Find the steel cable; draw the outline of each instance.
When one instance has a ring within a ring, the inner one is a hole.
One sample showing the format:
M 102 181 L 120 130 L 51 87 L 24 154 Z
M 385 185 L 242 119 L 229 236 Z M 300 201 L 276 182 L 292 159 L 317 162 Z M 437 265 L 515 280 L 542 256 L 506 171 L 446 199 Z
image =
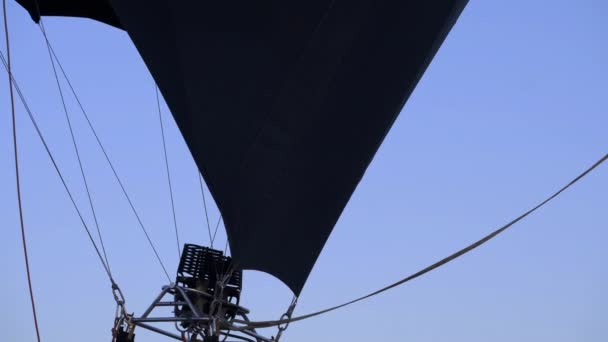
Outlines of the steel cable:
M 38 125 L 33 114 L 28 105 L 13 75 L 11 77 L 14 88 L 19 96 L 34 127 L 36 132 L 40 139 L 64 187 L 70 199 L 89 238 L 109 278 L 113 282 L 109 269 L 106 266 L 102 254 L 97 246 L 80 210 L 77 205 L 71 192 L 62 174 Z M 3 53 L 0 52 L 0 58 L 7 71 L 8 69 L 8 65 Z
M 41 19 L 39 24 L 44 36 L 46 43 L 53 72 L 55 79 L 68 126 L 71 138 L 77 159 L 80 171 L 83 181 L 94 222 L 98 235 L 101 247 L 107 268 L 111 275 L 111 269 L 102 235 L 97 216 L 94 206 L 88 182 L 85 173 L 83 165 L 70 118 L 62 88 L 57 72 L 55 64 L 46 33 L 42 20 Z
M 128 193 L 111 160 L 89 117 L 72 84 L 61 62 L 55 52 L 49 40 L 49 46 L 54 58 L 74 97 L 87 123 L 111 170 L 136 219 L 163 271 L 168 281 L 172 281 L 163 262 L 154 244 L 151 239 L 147 230 Z
M 212 248 L 216 237 L 216 235 L 218 231 L 218 229 L 222 220 L 222 216 L 221 215 L 218 219 L 214 232 L 213 236 L 211 240 L 211 246 Z
M 200 187 L 203 201 L 204 212 L 209 236 L 210 243 L 212 246 L 212 240 L 213 240 L 211 232 L 211 228 L 209 220 L 207 207 L 206 203 L 206 199 L 204 191 L 202 175 L 201 175 L 197 165 L 197 175 L 199 182 Z
M 170 197 L 173 219 L 175 234 L 177 243 L 178 257 L 178 261 L 181 255 L 180 242 L 177 223 L 176 216 L 176 212 L 175 208 L 173 191 L 172 187 L 168 157 L 164 129 L 160 99 L 158 87 L 155 84 L 156 101 L 159 119 L 162 141 L 166 171 Z

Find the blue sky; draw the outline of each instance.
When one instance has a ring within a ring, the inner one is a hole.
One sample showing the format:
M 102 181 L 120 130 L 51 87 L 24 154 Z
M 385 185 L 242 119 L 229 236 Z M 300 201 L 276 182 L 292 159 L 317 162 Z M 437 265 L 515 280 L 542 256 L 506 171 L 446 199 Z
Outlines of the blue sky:
M 403 110 L 335 228 L 306 285 L 296 312 L 302 314 L 343 302 L 395 281 L 458 249 L 522 213 L 576 176 L 608 151 L 608 20 L 608 2 L 598 1 L 471 1 Z M 286 341 L 498 341 L 605 341 L 608 334 L 608 267 L 608 168 L 603 165 L 566 193 L 504 235 L 460 259 L 413 282 L 352 307 L 292 325 L 284 337 Z M 45 22 L 50 37 L 171 274 L 175 271 L 177 260 L 153 81 L 125 32 L 88 20 L 49 18 Z M 115 308 L 109 285 L 74 211 L 20 104 L 17 105 L 24 209 L 33 279 L 44 341 L 77 340 L 108 341 Z M 166 281 L 72 98 L 68 102 L 114 273 L 126 296 L 129 310 L 141 313 Z M 14 72 L 88 221 L 92 221 L 45 46 L 38 28 L 14 1 L 8 2 Z M 6 73 L 0 83 L 0 217 L 0 263 L 3 280 L 0 284 L 0 327 L 7 341 L 34 341 L 19 230 L 14 181 Z M 168 146 L 181 240 L 208 245 L 195 166 L 175 125 L 164 106 Z M 291 293 L 278 280 L 258 272 L 246 272 L 243 300 L 255 319 L 277 319 L 289 304 Z M 164 341 L 161 337 L 138 330 L 139 341 Z M 221 229 L 216 246 L 224 247 L 225 235 Z M 216 221 L 218 213 L 212 204 L 211 219 Z

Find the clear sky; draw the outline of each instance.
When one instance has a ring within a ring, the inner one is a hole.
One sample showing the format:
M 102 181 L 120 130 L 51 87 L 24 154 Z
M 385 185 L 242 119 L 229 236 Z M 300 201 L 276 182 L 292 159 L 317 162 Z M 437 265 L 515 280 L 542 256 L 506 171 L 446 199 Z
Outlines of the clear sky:
M 296 314 L 302 314 L 342 302 L 379 288 L 439 259 L 514 218 L 575 177 L 608 151 L 608 2 L 600 0 L 577 1 L 471 1 L 411 97 L 341 217 L 317 263 L 302 294 Z M 546 207 L 487 245 L 411 283 L 354 306 L 290 326 L 284 341 L 453 341 L 457 342 L 508 341 L 606 341 L 608 334 L 608 165 L 603 166 Z M 46 23 L 50 37 L 167 266 L 174 274 L 177 258 L 153 82 L 142 60 L 124 32 L 86 19 L 47 18 Z M 24 211 L 41 332 L 44 341 L 109 341 L 115 306 L 109 284 L 66 195 L 21 105 L 17 104 Z M 126 296 L 129 310 L 141 314 L 166 281 L 72 98 L 68 102 L 114 273 Z M 8 2 L 14 72 L 89 223 L 90 214 L 42 35 L 21 6 Z M 7 80 L 3 71 L 0 86 L 0 274 L 0 329 L 5 341 L 35 341 L 22 254 L 14 182 Z M 195 166 L 165 106 L 165 123 L 181 241 L 209 244 Z M 287 308 L 291 295 L 287 288 L 269 275 L 245 271 L 243 304 L 253 310 L 252 319 L 276 319 Z M 138 341 L 165 341 L 161 337 L 138 329 Z M 224 247 L 225 235 L 221 227 L 216 246 Z M 217 221 L 217 209 L 211 204 L 211 221 Z

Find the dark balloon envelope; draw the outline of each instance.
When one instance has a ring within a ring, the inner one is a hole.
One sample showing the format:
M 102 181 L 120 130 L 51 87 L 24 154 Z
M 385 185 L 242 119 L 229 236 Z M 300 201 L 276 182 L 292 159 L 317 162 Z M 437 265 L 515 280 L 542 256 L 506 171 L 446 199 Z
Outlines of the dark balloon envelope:
M 428 65 L 466 4 L 466 0 L 409 1 L 405 0 L 238 0 L 228 1 L 112 0 L 81 1 L 77 0 L 17 0 L 37 22 L 41 15 L 88 17 L 125 30 L 130 36 L 158 85 L 224 218 L 234 261 L 240 268 L 264 271 L 282 280 L 295 294 L 299 294 L 333 227 L 388 131 Z

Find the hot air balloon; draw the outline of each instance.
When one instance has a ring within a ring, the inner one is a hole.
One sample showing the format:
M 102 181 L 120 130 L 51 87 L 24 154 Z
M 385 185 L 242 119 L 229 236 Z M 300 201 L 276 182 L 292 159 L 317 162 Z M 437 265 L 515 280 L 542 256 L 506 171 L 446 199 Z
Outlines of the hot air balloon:
M 228 258 L 219 251 L 194 245 L 185 245 L 176 286 L 162 291 L 175 295 L 175 303 L 184 303 L 177 316 L 234 318 L 247 312 L 236 304 L 240 293 L 240 271 L 249 269 L 267 272 L 284 282 L 297 297 L 338 218 L 401 109 L 466 4 L 463 0 L 419 1 L 324 0 L 312 1 L 111 1 L 17 0 L 37 23 L 41 16 L 87 17 L 126 31 L 139 51 L 165 99 L 225 221 L 232 257 Z M 196 330 L 207 337 L 218 336 L 227 329 L 200 328 L 204 323 L 184 324 L 191 334 Z M 183 302 L 189 297 L 181 288 L 206 292 L 209 300 L 197 297 L 206 306 Z M 226 311 L 208 307 L 214 299 L 236 308 Z M 214 298 L 221 282 L 224 293 Z M 134 323 L 148 327 L 146 318 Z
M 220 250 L 189 243 L 184 245 L 174 282 L 167 284 L 145 312 L 140 315 L 129 314 L 119 287 L 115 283 L 114 292 L 120 311 L 114 326 L 114 341 L 133 341 L 136 327 L 150 330 L 178 340 L 213 342 L 228 338 L 259 342 L 278 341 L 309 275 L 333 228 L 393 123 L 467 3 L 463 0 L 401 1 L 397 0 L 219 1 L 117 0 L 16 0 L 37 23 L 44 16 L 84 17 L 123 30 L 129 35 L 164 97 L 196 164 L 220 211 L 226 227 L 231 257 Z M 249 310 L 240 305 L 243 269 L 263 271 L 282 281 L 294 293 L 294 300 L 284 317 L 275 323 L 281 327 L 276 337 L 266 337 L 256 333 L 255 324 L 249 325 Z M 174 307 L 174 317 L 155 316 L 155 309 L 165 306 Z M 176 322 L 177 331 L 169 331 L 153 326 L 158 322 Z

